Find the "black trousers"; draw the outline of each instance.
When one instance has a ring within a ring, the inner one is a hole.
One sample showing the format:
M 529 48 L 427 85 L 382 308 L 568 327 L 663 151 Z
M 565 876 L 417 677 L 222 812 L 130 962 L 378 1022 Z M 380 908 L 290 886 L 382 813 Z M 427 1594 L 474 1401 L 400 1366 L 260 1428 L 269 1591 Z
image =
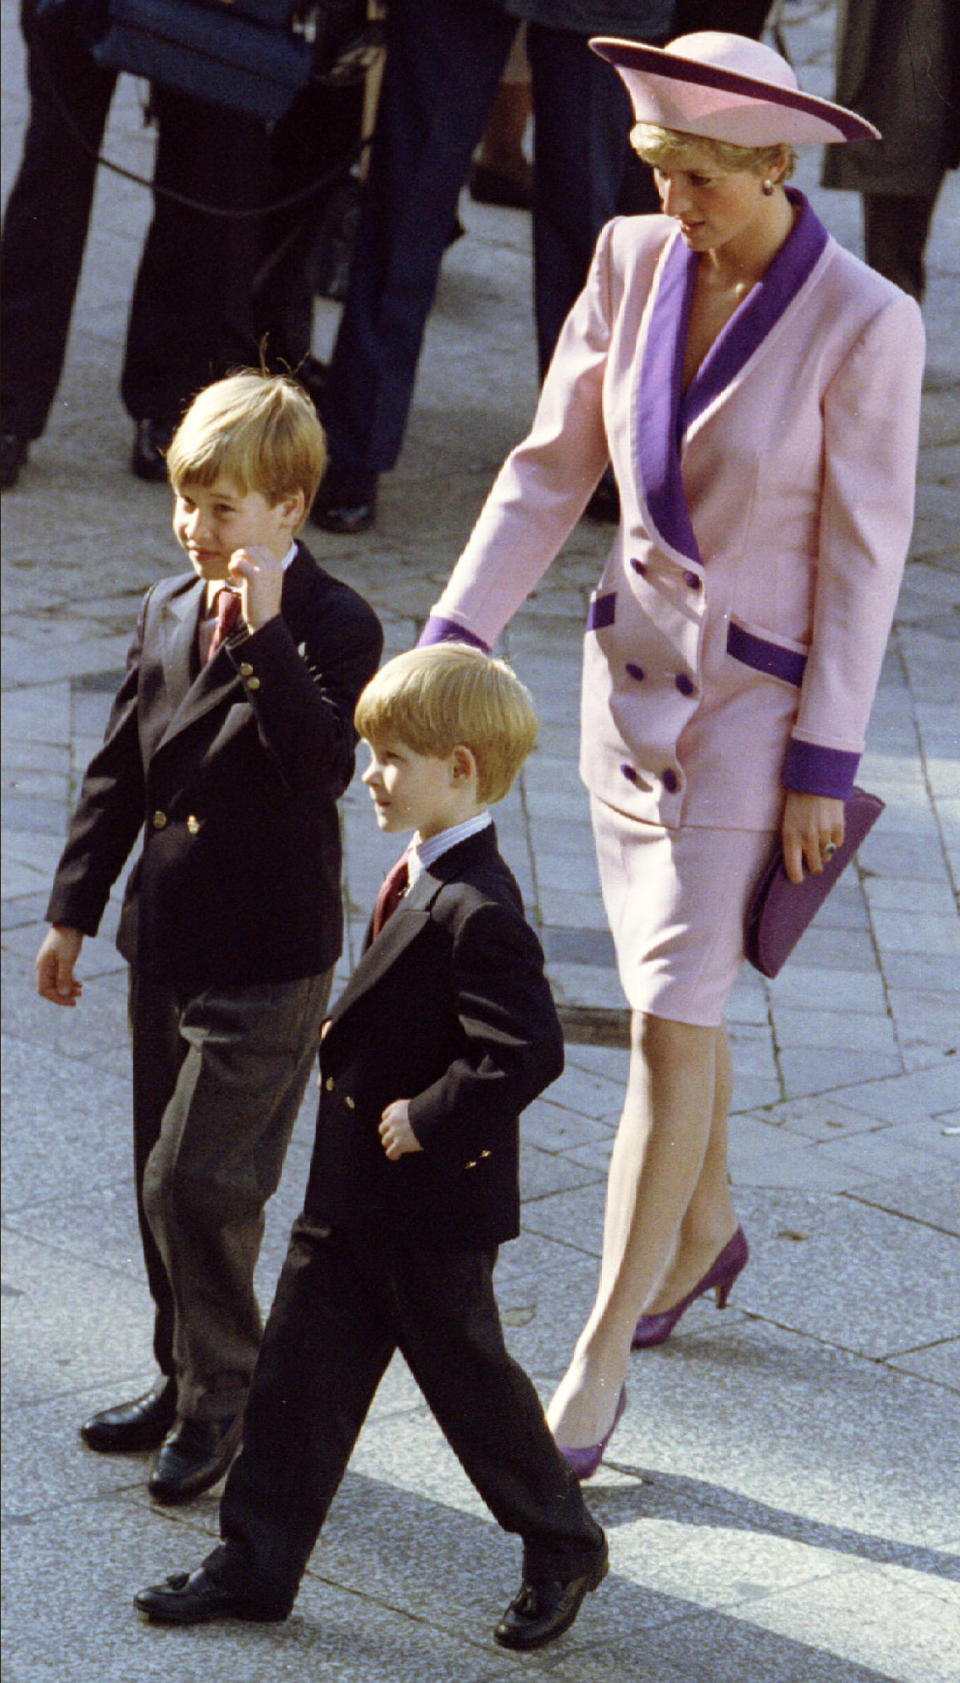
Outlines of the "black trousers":
M 0 325 L 3 347 L 2 386 L 3 429 L 30 440 L 41 435 L 61 377 L 71 315 L 84 253 L 97 167 L 95 159 L 82 149 L 70 127 L 70 118 L 95 154 L 100 147 L 117 77 L 95 66 L 78 35 L 61 25 L 43 27 L 34 17 L 36 0 L 24 0 L 21 21 L 27 48 L 27 74 L 30 109 L 21 164 L 6 207 L 0 249 Z
M 366 1230 L 335 1232 L 302 1214 L 294 1227 L 245 1411 L 243 1449 L 228 1478 L 220 1510 L 222 1544 L 204 1563 L 213 1577 L 256 1604 L 287 1613 L 383 1374 L 399 1348 L 448 1441 L 499 1525 L 523 1538 L 528 1577 L 574 1576 L 591 1568 L 603 1544 L 602 1532 L 586 1510 L 578 1483 L 555 1445 L 531 1380 L 506 1351 L 493 1289 L 494 1252 L 445 1252 L 392 1240 Z
M 171 429 L 198 388 L 238 366 L 258 365 L 263 336 L 275 360 L 293 365 L 308 351 L 313 289 L 308 262 L 325 199 L 321 196 L 276 217 L 212 215 L 158 195 L 136 277 L 129 314 L 121 386 L 123 401 L 135 420 L 150 418 Z M 36 0 L 23 0 L 21 22 L 26 44 L 30 112 L 21 163 L 5 212 L 2 235 L 2 402 L 4 430 L 30 440 L 41 436 L 60 381 L 91 214 L 97 167 L 117 75 L 97 67 L 80 36 L 62 22 L 36 19 Z M 348 150 L 359 96 L 310 87 L 270 137 L 263 123 L 164 87 L 152 92 L 158 127 L 153 184 L 218 209 L 248 213 L 312 181 Z M 307 147 L 306 125 L 323 126 L 323 135 Z
M 866 261 L 874 268 L 922 303 L 926 282 L 924 253 L 941 180 L 933 194 L 902 194 L 862 193 Z
M 346 301 L 332 356 L 330 387 L 323 411 L 334 459 L 350 466 L 385 472 L 394 465 L 401 447 L 425 328 L 460 194 L 491 106 L 516 28 L 516 20 L 484 0 L 397 0 L 389 7 L 387 54 L 373 149 Z M 582 287 L 600 228 L 615 213 L 628 152 L 630 101 L 617 72 L 589 50 L 586 35 L 530 23 L 527 34 L 534 114 L 534 288 L 538 362 L 541 375 L 550 360 L 561 325 Z

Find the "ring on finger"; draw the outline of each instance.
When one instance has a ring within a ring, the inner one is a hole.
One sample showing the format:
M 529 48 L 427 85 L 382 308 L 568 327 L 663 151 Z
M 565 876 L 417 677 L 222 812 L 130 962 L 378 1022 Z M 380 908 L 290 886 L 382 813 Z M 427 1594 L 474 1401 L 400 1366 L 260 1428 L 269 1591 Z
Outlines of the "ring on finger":
M 829 841 L 822 845 L 821 850 L 823 858 L 828 860 L 832 858 L 837 851 L 837 844 L 832 841 Z

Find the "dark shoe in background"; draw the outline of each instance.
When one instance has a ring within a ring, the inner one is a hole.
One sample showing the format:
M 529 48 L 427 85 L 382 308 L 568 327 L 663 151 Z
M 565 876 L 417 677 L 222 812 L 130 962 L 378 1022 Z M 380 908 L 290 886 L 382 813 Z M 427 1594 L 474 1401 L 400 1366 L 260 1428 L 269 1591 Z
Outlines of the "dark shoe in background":
M 313 505 L 311 516 L 312 522 L 327 532 L 342 534 L 354 534 L 367 530 L 373 523 L 375 517 L 378 474 L 370 470 L 345 466 L 331 460 L 329 464 Z
M 29 441 L 13 433 L 3 432 L 0 436 L 0 489 L 5 490 L 12 488 L 17 482 L 21 468 L 25 465 L 28 455 Z
M 149 1480 L 149 1493 L 159 1504 L 174 1505 L 187 1502 L 214 1486 L 227 1472 L 240 1444 L 242 1414 L 215 1420 L 180 1419 L 164 1440 Z
M 191 1574 L 179 1573 L 169 1576 L 163 1583 L 145 1588 L 134 1596 L 136 1610 L 155 1622 L 186 1626 L 231 1617 L 254 1621 L 279 1622 L 288 1616 L 286 1610 L 275 1610 L 244 1599 L 218 1584 L 201 1566 Z
M 530 211 L 532 204 L 532 173 L 524 180 L 497 171 L 484 164 L 477 162 L 471 166 L 468 183 L 470 197 L 478 203 Z
M 607 1547 L 605 1542 L 596 1564 L 590 1571 L 568 1580 L 555 1579 L 536 1582 L 523 1581 L 519 1592 L 494 1630 L 494 1639 L 499 1645 L 518 1651 L 531 1651 L 544 1646 L 562 1635 L 575 1621 L 584 1597 L 600 1585 L 607 1573 L 609 1564 Z
M 171 430 L 154 420 L 148 418 L 137 421 L 131 459 L 131 470 L 136 477 L 147 482 L 166 483 L 167 473 L 164 453 L 172 435 Z
M 169 1377 L 158 1381 L 152 1389 L 136 1399 L 96 1413 L 80 1427 L 81 1438 L 88 1447 L 100 1453 L 118 1453 L 141 1452 L 159 1448 L 176 1419 L 177 1392 L 176 1381 Z

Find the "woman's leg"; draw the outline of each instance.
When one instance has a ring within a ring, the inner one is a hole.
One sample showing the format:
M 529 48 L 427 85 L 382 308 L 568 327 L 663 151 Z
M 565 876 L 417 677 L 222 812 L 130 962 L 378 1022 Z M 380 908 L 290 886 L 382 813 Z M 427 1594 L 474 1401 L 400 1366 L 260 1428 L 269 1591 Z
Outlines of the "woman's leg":
M 722 1027 L 717 1033 L 713 1114 L 701 1173 L 683 1219 L 674 1255 L 654 1294 L 642 1307 L 644 1313 L 658 1313 L 673 1307 L 695 1287 L 736 1231 L 738 1225 L 732 1202 L 727 1165 L 727 1121 L 732 1092 L 732 1068 L 726 1032 Z
M 549 1406 L 547 1419 L 559 1444 L 572 1448 L 597 1443 L 609 1429 L 628 1366 L 630 1341 L 638 1315 L 651 1300 L 672 1264 L 683 1225 L 696 1197 L 699 1222 L 706 1219 L 718 1181 L 725 1183 L 725 1116 L 729 1095 L 729 1066 L 724 1031 L 637 1013 L 633 1014 L 631 1063 L 624 1108 L 610 1163 L 599 1290 L 594 1306 L 575 1348 L 572 1361 Z

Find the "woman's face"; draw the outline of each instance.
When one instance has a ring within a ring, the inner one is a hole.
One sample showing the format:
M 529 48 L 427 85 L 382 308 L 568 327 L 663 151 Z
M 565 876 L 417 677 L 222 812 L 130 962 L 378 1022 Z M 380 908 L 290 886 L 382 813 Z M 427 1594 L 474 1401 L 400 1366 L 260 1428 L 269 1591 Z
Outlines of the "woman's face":
M 691 147 L 670 164 L 655 167 L 654 176 L 664 212 L 678 221 L 682 238 L 690 249 L 697 252 L 718 249 L 760 228 L 767 217 L 773 199 L 763 193 L 761 177 L 752 172 L 722 170 L 707 148 Z

